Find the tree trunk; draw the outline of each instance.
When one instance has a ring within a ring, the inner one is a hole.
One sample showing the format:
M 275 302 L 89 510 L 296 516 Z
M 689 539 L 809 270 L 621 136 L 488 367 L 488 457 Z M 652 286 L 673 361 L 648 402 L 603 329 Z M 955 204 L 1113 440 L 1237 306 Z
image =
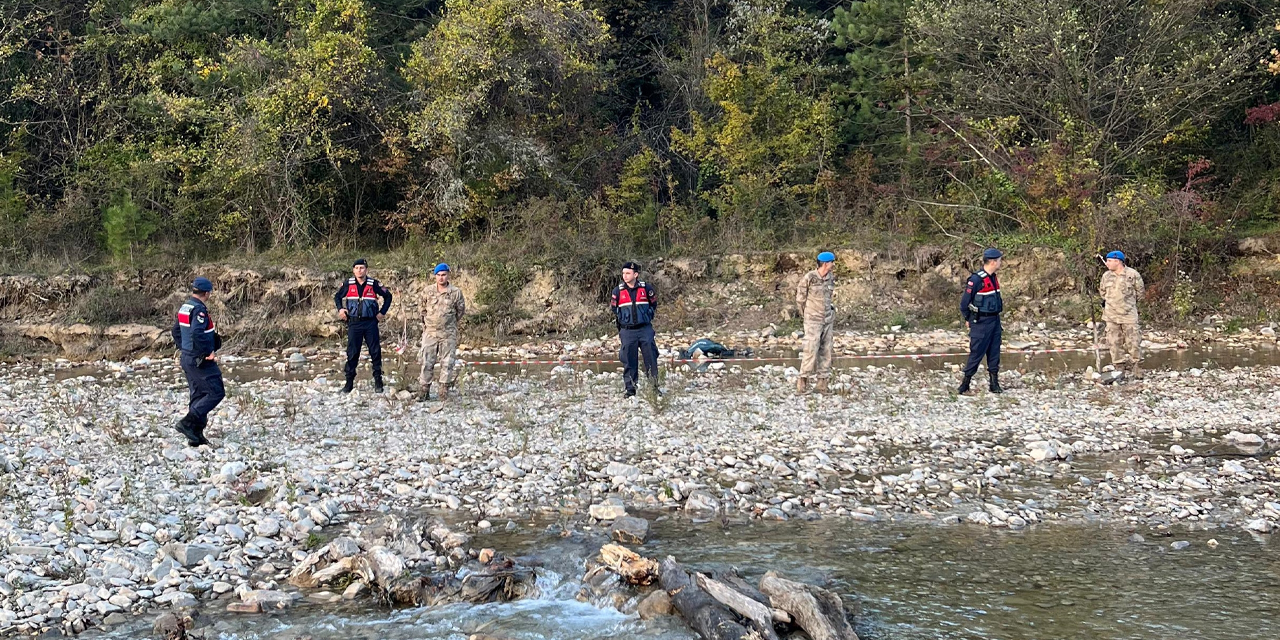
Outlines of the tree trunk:
M 711 597 L 749 621 L 752 627 L 765 640 L 779 640 L 773 626 L 773 616 L 771 608 L 738 592 L 731 587 L 699 573 L 696 575 L 697 585 L 708 593 Z
M 796 624 L 808 634 L 812 640 L 859 640 L 846 618 L 844 608 L 838 596 L 824 589 L 784 579 L 770 571 L 761 579 L 760 590 L 769 597 L 773 606 L 789 613 Z
M 661 564 L 660 575 L 660 584 L 669 594 L 676 609 L 694 630 L 705 640 L 748 640 L 758 636 L 738 623 L 733 615 L 697 585 L 684 568 L 672 557 L 668 556 Z

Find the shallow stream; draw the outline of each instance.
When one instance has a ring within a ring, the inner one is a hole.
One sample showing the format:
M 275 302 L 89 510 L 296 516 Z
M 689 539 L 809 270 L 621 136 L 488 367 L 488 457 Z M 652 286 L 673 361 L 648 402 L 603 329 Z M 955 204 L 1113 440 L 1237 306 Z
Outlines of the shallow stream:
M 1161 640 L 1172 638 L 1231 640 L 1280 637 L 1280 550 L 1274 542 L 1233 529 L 1132 541 L 1130 532 L 1115 528 L 1058 525 L 1013 532 L 973 526 L 942 527 L 927 523 L 856 523 L 829 521 L 722 525 L 658 518 L 650 542 L 637 550 L 656 559 L 672 554 L 689 567 L 704 572 L 733 565 L 753 583 L 768 569 L 839 592 L 855 615 L 862 639 Z M 563 537 L 545 522 L 478 537 L 475 544 L 495 547 L 509 555 L 538 557 L 542 598 L 509 604 L 385 610 L 366 604 L 321 605 L 304 602 L 283 613 L 267 616 L 239 616 L 216 612 L 206 614 L 219 640 L 465 640 L 473 632 L 510 640 L 587 640 L 615 638 L 693 639 L 694 635 L 676 617 L 647 621 L 575 600 L 586 558 L 597 550 L 603 538 L 589 533 Z M 85 634 L 90 638 L 132 639 L 146 634 L 149 621 L 141 620 L 106 634 Z M 1188 541 L 1188 547 L 1176 551 L 1170 543 Z

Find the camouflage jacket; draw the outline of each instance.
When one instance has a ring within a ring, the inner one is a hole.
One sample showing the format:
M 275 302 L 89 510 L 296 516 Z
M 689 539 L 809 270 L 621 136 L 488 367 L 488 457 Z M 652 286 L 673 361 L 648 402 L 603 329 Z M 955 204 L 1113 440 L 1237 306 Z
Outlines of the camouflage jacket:
M 1126 267 L 1119 273 L 1108 271 L 1102 276 L 1099 287 L 1099 294 L 1104 299 L 1103 321 L 1124 324 L 1135 324 L 1139 323 L 1138 299 L 1144 295 L 1144 283 L 1139 273 L 1130 267 Z
M 809 321 L 833 322 L 835 313 L 833 302 L 834 282 L 834 270 L 825 277 L 820 276 L 817 270 L 812 270 L 804 275 L 799 282 L 796 295 L 796 304 L 802 320 Z
M 463 294 L 459 289 L 452 285 L 448 285 L 446 291 L 440 291 L 433 284 L 422 299 L 421 306 L 425 334 L 441 337 L 457 335 L 459 321 L 465 314 L 465 302 Z

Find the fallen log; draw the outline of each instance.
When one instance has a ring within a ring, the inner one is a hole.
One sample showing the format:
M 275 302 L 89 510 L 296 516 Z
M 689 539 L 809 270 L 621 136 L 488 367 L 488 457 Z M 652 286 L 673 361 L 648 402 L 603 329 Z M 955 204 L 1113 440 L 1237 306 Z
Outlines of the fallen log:
M 619 575 L 630 584 L 640 586 L 652 584 L 657 577 L 659 569 L 658 565 L 654 560 L 645 558 L 622 546 L 611 544 L 606 544 L 601 548 L 599 562 Z
M 698 586 L 685 569 L 672 557 L 668 556 L 661 564 L 660 573 L 660 585 L 671 597 L 673 605 L 690 626 L 705 640 L 751 640 L 761 638 L 756 632 L 750 631 L 738 623 L 734 615 L 706 592 Z
M 773 614 L 771 608 L 740 593 L 730 586 L 698 573 L 696 577 L 697 585 L 705 591 L 713 598 L 750 622 L 753 629 L 765 640 L 779 640 L 773 626 Z
M 784 579 L 771 570 L 760 580 L 760 591 L 769 597 L 773 607 L 788 612 L 796 624 L 809 635 L 812 640 L 858 640 L 857 635 L 847 621 L 843 605 L 838 596 L 824 589 Z

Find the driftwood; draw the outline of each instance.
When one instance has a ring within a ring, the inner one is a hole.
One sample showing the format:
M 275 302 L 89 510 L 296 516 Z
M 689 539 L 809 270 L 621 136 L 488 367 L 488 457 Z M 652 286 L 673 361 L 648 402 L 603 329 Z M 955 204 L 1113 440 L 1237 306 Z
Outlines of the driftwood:
M 629 584 L 641 586 L 652 584 L 657 577 L 659 568 L 657 563 L 653 560 L 642 557 L 630 550 L 615 544 L 608 544 L 601 547 L 599 562 L 618 574 Z
M 760 581 L 760 590 L 769 597 L 773 607 L 784 610 L 792 616 L 794 623 L 806 632 L 812 640 L 859 640 L 845 617 L 844 607 L 838 596 L 824 589 L 784 579 L 769 571 Z
M 740 593 L 730 586 L 698 573 L 696 577 L 697 585 L 705 591 L 713 598 L 750 622 L 753 629 L 765 640 L 779 640 L 773 626 L 773 613 L 770 607 Z
M 752 640 L 760 637 L 756 632 L 750 631 L 738 623 L 734 615 L 706 592 L 698 586 L 685 569 L 672 557 L 668 556 L 661 564 L 660 573 L 660 585 L 671 597 L 673 605 L 691 627 L 705 640 Z
M 727 570 L 716 571 L 713 575 L 719 581 L 732 588 L 739 593 L 770 608 L 775 623 L 791 625 L 793 620 L 789 613 L 780 609 L 774 608 L 769 598 L 740 576 L 735 567 Z

